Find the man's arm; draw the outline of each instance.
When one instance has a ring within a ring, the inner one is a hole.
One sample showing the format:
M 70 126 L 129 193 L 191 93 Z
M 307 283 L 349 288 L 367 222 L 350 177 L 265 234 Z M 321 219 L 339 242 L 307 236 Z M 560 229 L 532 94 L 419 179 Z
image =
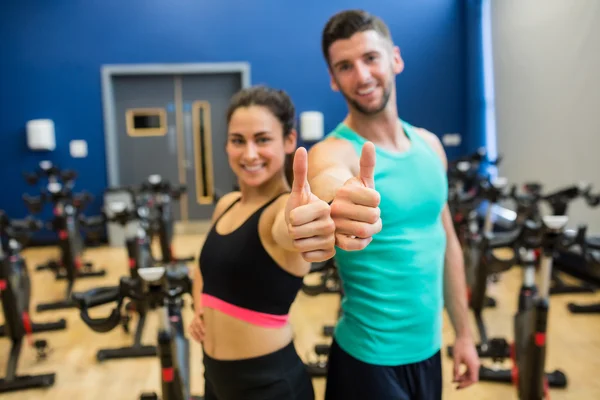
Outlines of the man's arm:
M 354 164 L 358 165 L 358 157 L 352 147 L 348 142 L 337 139 L 326 139 L 312 146 L 308 153 L 308 179 L 311 191 L 315 195 L 322 200 L 329 203 L 333 200 L 338 189 L 343 186 L 346 182 L 356 174 L 352 167 Z
M 443 225 L 446 233 L 446 246 L 444 272 L 444 301 L 457 338 L 471 338 L 472 335 L 469 323 L 469 314 L 467 298 L 467 292 L 464 261 L 461 246 L 455 231 L 448 205 L 445 205 L 442 216 Z M 446 171 L 447 169 L 447 159 L 444 148 L 436 135 L 421 128 L 420 134 L 432 147 L 439 155 Z
M 442 218 L 447 240 L 444 270 L 444 301 L 456 335 L 453 351 L 453 382 L 457 384 L 457 389 L 463 389 L 478 381 L 479 375 L 480 362 L 473 339 L 469 323 L 469 313 L 468 309 L 466 281 L 463 256 L 460 244 L 456 235 L 448 205 L 446 204 L 443 211 Z M 420 134 L 429 142 L 434 150 L 439 154 L 444 165 L 444 169 L 447 170 L 447 159 L 442 145 L 436 135 L 421 129 Z M 465 366 L 465 371 L 461 373 L 461 366 Z
M 462 250 L 454 229 L 451 215 L 447 204 L 444 209 L 442 217 L 447 239 L 444 273 L 444 301 L 457 338 L 472 338 L 472 335 L 469 323 L 469 314 L 467 298 L 467 292 L 464 263 Z

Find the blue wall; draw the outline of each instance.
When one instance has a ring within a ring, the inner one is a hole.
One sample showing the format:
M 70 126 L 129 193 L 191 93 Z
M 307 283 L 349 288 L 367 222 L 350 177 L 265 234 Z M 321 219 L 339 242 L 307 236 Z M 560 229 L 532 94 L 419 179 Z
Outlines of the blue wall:
M 426 2 L 389 0 L 358 1 L 342 0 L 294 2 L 280 1 L 264 1 L 140 0 L 92 2 L 80 0 L 58 1 L 29 0 L 20 2 L 3 2 L 0 6 L 0 32 L 2 55 L 0 66 L 0 174 L 3 187 L 0 205 L 11 216 L 23 218 L 27 213 L 20 196 L 26 192 L 35 194 L 36 190 L 25 183 L 20 172 L 33 169 L 41 159 L 50 159 L 63 168 L 75 168 L 80 174 L 76 188 L 88 190 L 98 197 L 89 212 L 94 213 L 100 210 L 102 193 L 107 184 L 100 84 L 101 64 L 248 61 L 251 65 L 251 83 L 263 83 L 287 89 L 300 111 L 317 109 L 325 113 L 326 130 L 332 129 L 346 114 L 346 106 L 340 95 L 330 90 L 327 73 L 320 49 L 320 32 L 329 16 L 343 8 L 370 6 L 370 11 L 383 17 L 388 24 L 405 60 L 405 72 L 398 77 L 398 107 L 402 117 L 437 133 L 454 132 L 467 133 L 467 50 L 466 7 L 461 0 L 430 0 Z M 53 118 L 56 128 L 57 149 L 50 153 L 31 152 L 27 148 L 24 128 L 26 121 L 38 118 Z M 68 146 L 72 139 L 86 139 L 90 153 L 86 159 L 71 159 Z M 459 155 L 462 149 L 449 149 L 449 158 Z

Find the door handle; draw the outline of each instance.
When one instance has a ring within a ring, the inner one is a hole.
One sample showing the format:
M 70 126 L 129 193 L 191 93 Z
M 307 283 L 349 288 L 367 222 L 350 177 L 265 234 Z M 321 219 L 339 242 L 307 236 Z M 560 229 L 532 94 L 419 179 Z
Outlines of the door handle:
M 185 153 L 186 158 L 184 161 L 184 167 L 189 169 L 193 168 L 194 151 L 193 146 L 193 124 L 191 112 L 187 111 L 184 114 L 184 133 L 186 150 Z

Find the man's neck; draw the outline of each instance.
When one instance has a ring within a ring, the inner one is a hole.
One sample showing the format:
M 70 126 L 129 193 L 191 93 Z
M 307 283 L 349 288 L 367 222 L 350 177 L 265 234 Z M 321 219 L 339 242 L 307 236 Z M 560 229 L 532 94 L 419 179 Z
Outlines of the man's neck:
M 405 151 L 410 147 L 410 143 L 404 131 L 393 102 L 390 102 L 386 108 L 376 115 L 368 116 L 351 109 L 344 121 L 346 125 L 366 139 L 372 142 L 377 146 L 393 152 L 401 152 Z

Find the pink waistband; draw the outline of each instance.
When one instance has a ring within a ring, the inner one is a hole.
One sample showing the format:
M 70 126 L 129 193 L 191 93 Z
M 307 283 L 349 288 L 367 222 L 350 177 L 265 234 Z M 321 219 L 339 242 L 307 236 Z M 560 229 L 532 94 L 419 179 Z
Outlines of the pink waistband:
M 264 313 L 254 311 L 234 305 L 207 294 L 202 293 L 202 307 L 209 307 L 220 311 L 226 314 L 255 325 L 270 328 L 279 328 L 285 326 L 289 320 L 289 315 L 275 315 Z

